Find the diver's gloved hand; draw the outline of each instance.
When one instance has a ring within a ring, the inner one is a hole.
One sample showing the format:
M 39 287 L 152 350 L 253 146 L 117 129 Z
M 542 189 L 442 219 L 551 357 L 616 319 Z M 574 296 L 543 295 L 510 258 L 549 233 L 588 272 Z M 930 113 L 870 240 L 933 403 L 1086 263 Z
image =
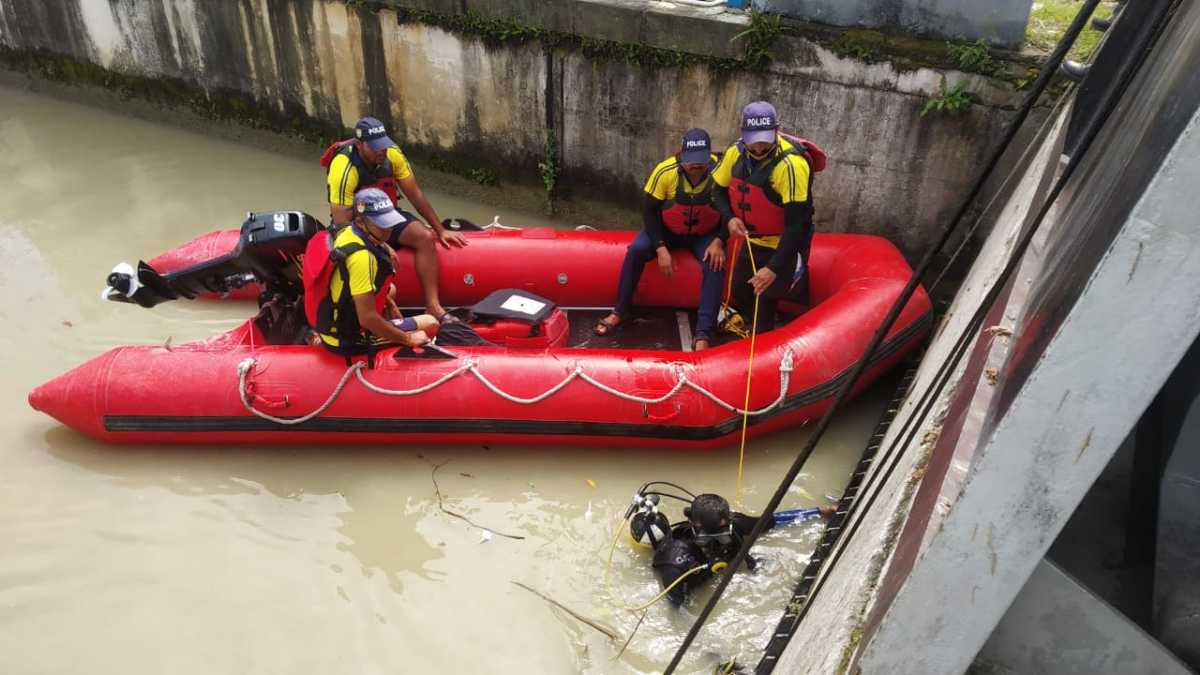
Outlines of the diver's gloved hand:
M 758 561 L 751 555 L 747 554 L 745 557 L 745 562 L 747 567 L 750 572 L 755 572 L 758 566 Z

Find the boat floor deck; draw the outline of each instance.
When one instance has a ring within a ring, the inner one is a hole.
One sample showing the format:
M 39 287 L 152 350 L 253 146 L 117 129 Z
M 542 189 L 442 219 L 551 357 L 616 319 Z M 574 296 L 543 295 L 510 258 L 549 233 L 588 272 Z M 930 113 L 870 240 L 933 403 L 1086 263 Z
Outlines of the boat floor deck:
M 679 351 L 691 351 L 696 324 L 696 312 L 692 310 L 658 307 L 634 308 L 630 316 L 606 336 L 595 335 L 594 329 L 599 321 L 609 313 L 610 309 L 580 308 L 562 308 L 568 318 L 570 329 L 567 341 L 567 348 L 640 349 Z M 734 336 L 719 331 L 712 342 L 714 346 L 739 339 Z M 465 312 L 455 310 L 455 314 L 465 316 Z

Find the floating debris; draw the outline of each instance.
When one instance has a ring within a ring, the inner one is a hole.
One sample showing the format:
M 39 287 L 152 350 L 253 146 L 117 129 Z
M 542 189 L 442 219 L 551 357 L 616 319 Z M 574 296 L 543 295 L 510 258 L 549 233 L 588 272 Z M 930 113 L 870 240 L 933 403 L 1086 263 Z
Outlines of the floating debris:
M 582 623 L 589 626 L 605 635 L 612 640 L 619 640 L 619 635 L 615 630 L 582 615 L 535 589 L 518 581 L 512 580 L 511 583 L 528 591 L 538 596 L 555 607 L 565 612 L 569 615 Z
M 462 520 L 472 526 L 482 530 L 484 534 L 480 543 L 490 541 L 493 533 L 488 529 L 475 523 L 464 515 L 448 509 L 444 506 L 444 499 L 438 483 L 436 479 L 436 471 L 451 460 L 447 460 L 436 465 L 430 462 L 433 466 L 431 476 L 439 508 L 443 513 Z M 508 534 L 501 532 L 495 532 L 500 536 L 521 541 L 526 538 L 521 535 Z

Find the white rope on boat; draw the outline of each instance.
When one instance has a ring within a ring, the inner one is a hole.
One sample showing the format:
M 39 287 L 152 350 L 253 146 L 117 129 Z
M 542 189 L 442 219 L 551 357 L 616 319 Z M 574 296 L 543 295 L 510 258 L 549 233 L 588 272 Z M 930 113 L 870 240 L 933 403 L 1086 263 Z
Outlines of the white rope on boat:
M 429 384 L 408 390 L 391 390 L 382 388 L 366 380 L 360 367 L 356 372 L 357 378 L 363 386 L 369 390 L 382 395 L 393 396 L 408 396 L 423 393 L 434 389 L 449 380 L 460 375 L 472 366 L 472 359 L 466 359 L 463 365 Z
M 508 401 L 520 404 L 535 404 L 558 392 L 582 373 L 581 367 L 577 366 L 570 374 L 557 384 L 551 387 L 539 395 L 527 398 L 518 397 L 503 391 L 483 375 L 472 362 L 469 369 L 482 384 L 494 393 Z
M 283 425 L 293 425 L 300 424 L 316 417 L 326 410 L 334 402 L 346 385 L 351 375 L 361 369 L 365 365 L 362 361 L 351 365 L 343 375 L 334 390 L 324 403 L 315 410 L 306 415 L 296 418 L 284 418 L 274 416 L 256 409 L 248 399 L 245 385 L 248 374 L 253 368 L 256 361 L 252 358 L 246 358 L 238 364 L 237 369 L 239 380 L 239 395 L 242 403 L 247 410 L 259 417 Z
M 500 223 L 498 215 L 496 215 L 491 223 L 484 225 L 481 229 L 485 231 L 493 229 L 508 231 L 519 231 L 524 229 L 518 226 L 511 226 Z
M 680 372 L 676 384 L 666 393 L 660 397 L 652 398 L 641 397 L 633 394 L 627 394 L 602 383 L 583 372 L 581 368 L 577 368 L 579 377 L 600 390 L 622 399 L 645 405 L 661 403 L 667 400 L 673 396 L 687 383 L 686 374 Z
M 779 369 L 780 375 L 780 389 L 778 397 L 771 403 L 756 410 L 749 410 L 737 407 L 725 402 L 714 394 L 700 386 L 688 381 L 688 386 L 705 396 L 721 407 L 739 415 L 758 416 L 770 411 L 783 402 L 786 397 L 790 379 L 790 374 L 794 368 L 792 351 L 788 349 L 784 353 Z
M 292 418 L 277 417 L 256 409 L 247 397 L 246 380 L 256 361 L 249 357 L 238 364 L 239 395 L 244 407 L 258 417 L 284 425 L 300 424 L 316 417 L 330 407 L 343 390 L 353 373 L 365 388 L 375 393 L 390 396 L 409 396 L 428 392 L 465 373 L 469 372 L 487 388 L 501 398 L 514 403 L 528 405 L 539 403 L 560 391 L 575 379 L 579 379 L 600 390 L 615 397 L 638 404 L 649 405 L 665 402 L 687 387 L 699 393 L 724 409 L 739 415 L 757 416 L 767 413 L 785 400 L 794 366 L 792 350 L 788 349 L 784 353 L 779 365 L 780 379 L 779 396 L 769 404 L 754 410 L 747 410 L 728 403 L 700 385 L 690 381 L 684 371 L 677 369 L 677 379 L 673 387 L 661 396 L 645 397 L 623 392 L 601 382 L 585 372 L 579 364 L 562 380 L 541 393 L 531 397 L 521 397 L 506 392 L 490 380 L 479 370 L 477 360 L 467 357 L 458 368 L 425 385 L 406 390 L 385 389 L 368 381 L 362 373 L 365 362 L 357 362 L 348 367 L 332 393 L 320 407 L 302 417 Z

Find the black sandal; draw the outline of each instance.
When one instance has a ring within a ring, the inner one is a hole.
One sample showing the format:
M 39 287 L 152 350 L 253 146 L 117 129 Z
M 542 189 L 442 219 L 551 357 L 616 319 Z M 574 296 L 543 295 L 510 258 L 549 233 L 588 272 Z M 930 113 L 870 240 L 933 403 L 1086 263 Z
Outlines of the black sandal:
M 614 313 L 610 313 L 610 315 L 600 319 L 594 329 L 594 333 L 599 336 L 608 336 L 623 323 L 623 319 L 618 317 L 617 321 L 615 322 L 608 321 L 609 316 L 614 316 Z

